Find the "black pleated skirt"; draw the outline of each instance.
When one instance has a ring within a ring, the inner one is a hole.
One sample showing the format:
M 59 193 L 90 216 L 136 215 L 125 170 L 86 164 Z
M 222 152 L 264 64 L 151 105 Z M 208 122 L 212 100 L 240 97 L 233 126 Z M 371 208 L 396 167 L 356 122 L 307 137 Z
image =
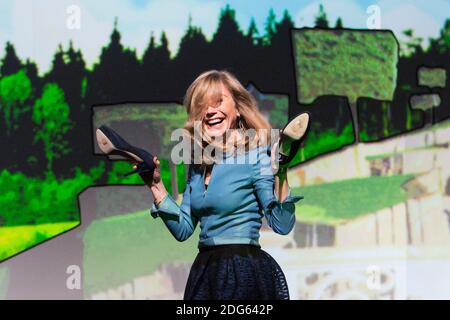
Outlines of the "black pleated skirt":
M 254 245 L 238 244 L 231 244 L 229 245 L 220 245 L 201 248 L 191 268 L 184 295 L 184 300 L 289 300 L 289 293 L 286 278 L 281 268 L 275 260 L 266 252 L 259 247 Z

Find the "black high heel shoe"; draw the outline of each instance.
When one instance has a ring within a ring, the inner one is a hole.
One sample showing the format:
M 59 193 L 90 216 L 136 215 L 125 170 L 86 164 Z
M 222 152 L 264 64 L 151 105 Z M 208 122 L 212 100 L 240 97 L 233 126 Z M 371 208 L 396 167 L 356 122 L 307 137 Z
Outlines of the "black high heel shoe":
M 126 141 L 116 132 L 110 128 L 102 124 L 96 131 L 96 137 L 98 145 L 102 152 L 106 154 L 113 154 L 123 156 L 133 162 L 137 163 L 136 169 L 123 175 L 128 176 L 137 173 L 141 175 L 147 175 L 152 177 L 155 167 L 152 154 L 140 148 L 133 146 Z
M 279 146 L 279 155 L 278 159 L 279 165 L 284 167 L 287 166 L 297 153 L 297 152 L 308 133 L 310 128 L 310 112 L 304 112 L 297 116 L 286 125 L 282 130 L 280 135 Z

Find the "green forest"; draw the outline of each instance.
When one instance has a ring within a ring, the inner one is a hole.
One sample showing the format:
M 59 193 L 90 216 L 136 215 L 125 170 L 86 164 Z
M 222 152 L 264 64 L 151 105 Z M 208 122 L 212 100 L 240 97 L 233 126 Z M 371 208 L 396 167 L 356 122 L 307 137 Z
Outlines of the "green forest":
M 138 176 L 122 178 L 121 174 L 130 170 L 130 164 L 123 161 L 112 161 L 94 154 L 92 131 L 92 106 L 130 102 L 160 102 L 181 104 L 185 91 L 194 78 L 206 69 L 227 69 L 234 73 L 244 85 L 253 83 L 262 92 L 288 96 L 289 118 L 305 110 L 312 113 L 312 127 L 307 139 L 291 165 L 296 165 L 355 142 L 350 107 L 346 98 L 336 95 L 321 96 L 307 103 L 300 103 L 294 70 L 295 65 L 291 35 L 294 23 L 288 11 L 278 18 L 272 9 L 266 19 L 264 30 L 257 30 L 254 19 L 246 28 L 237 23 L 235 10 L 228 5 L 222 9 L 216 30 L 211 40 L 207 40 L 201 28 L 190 21 L 179 44 L 179 51 L 172 56 L 164 31 L 159 35 L 151 34 L 147 48 L 142 56 L 138 56 L 135 49 L 127 47 L 121 42 L 120 23 L 116 18 L 108 43 L 104 45 L 97 62 L 89 69 L 81 52 L 70 43 L 59 46 L 54 54 L 51 68 L 41 76 L 35 62 L 17 56 L 13 42 L 7 43 L 0 61 L 0 141 L 4 156 L 0 158 L 0 227 L 17 227 L 55 223 L 68 223 L 67 228 L 72 228 L 79 221 L 78 194 L 88 186 L 114 184 L 142 184 Z M 409 99 L 412 94 L 439 93 L 441 98 L 441 106 L 431 110 L 430 120 L 433 124 L 448 119 L 450 115 L 448 83 L 444 88 L 420 85 L 417 70 L 422 66 L 444 68 L 448 79 L 450 43 L 450 19 L 447 19 L 437 39 L 429 39 L 428 45 L 411 30 L 403 31 L 408 41 L 401 43 L 397 66 L 397 79 L 392 101 L 387 102 L 365 97 L 358 99 L 359 134 L 362 142 L 376 141 L 423 127 L 426 120 L 426 112 L 411 109 Z M 321 6 L 316 17 L 316 29 L 345 29 L 345 20 L 329 21 Z M 165 185 L 170 189 L 170 171 L 167 158 L 162 160 L 162 172 Z M 26 241 L 37 244 L 51 234 L 42 231 Z M 0 233 L 0 247 L 5 247 L 10 241 Z M 176 174 L 185 175 L 181 165 Z

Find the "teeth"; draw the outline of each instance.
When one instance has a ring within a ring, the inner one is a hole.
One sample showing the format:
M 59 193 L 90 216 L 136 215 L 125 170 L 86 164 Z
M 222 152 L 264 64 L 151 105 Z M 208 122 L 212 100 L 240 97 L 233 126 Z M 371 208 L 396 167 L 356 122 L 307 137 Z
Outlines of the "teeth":
M 210 125 L 215 125 L 222 122 L 224 120 L 222 119 L 219 119 L 215 120 L 206 122 Z

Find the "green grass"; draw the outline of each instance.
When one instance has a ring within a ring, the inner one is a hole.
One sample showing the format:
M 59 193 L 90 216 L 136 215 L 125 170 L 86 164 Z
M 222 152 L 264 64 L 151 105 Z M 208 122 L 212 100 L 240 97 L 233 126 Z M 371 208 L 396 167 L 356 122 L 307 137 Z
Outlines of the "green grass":
M 84 269 L 85 297 L 89 298 L 96 293 L 125 284 L 137 277 L 149 275 L 161 264 L 176 261 L 182 261 L 193 262 L 198 251 L 197 247 L 199 234 L 199 228 L 186 242 L 178 242 L 170 233 L 160 218 L 154 219 L 150 216 L 149 211 L 129 214 L 125 216 L 111 217 L 95 221 L 89 226 L 84 235 Z
M 12 256 L 37 244 L 42 242 L 63 232 L 71 229 L 80 224 L 77 220 L 74 222 L 66 222 L 24 226 L 4 227 L 0 227 L 0 261 Z
M 306 186 L 298 188 L 292 188 L 293 194 L 303 195 L 304 199 L 296 204 L 296 217 L 298 222 L 333 224 L 337 224 L 341 222 L 347 221 L 367 213 L 373 212 L 400 203 L 406 199 L 406 193 L 400 186 L 415 175 L 411 174 L 409 175 L 387 176 L 377 176 L 347 180 L 315 185 Z

